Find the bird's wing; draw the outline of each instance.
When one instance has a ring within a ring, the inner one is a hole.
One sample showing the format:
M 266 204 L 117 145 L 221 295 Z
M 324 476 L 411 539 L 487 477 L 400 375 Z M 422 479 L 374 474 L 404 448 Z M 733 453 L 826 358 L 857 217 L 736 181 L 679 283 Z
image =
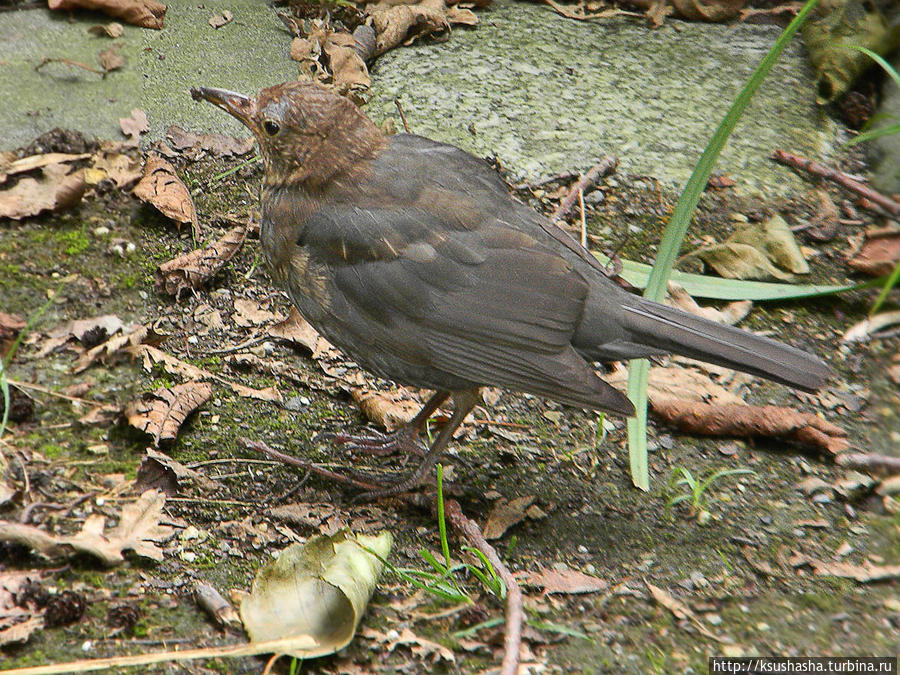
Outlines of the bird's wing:
M 498 193 L 490 183 L 477 180 L 471 189 L 454 177 L 405 182 L 403 190 L 419 189 L 398 205 L 389 207 L 390 195 L 377 200 L 378 186 L 368 186 L 368 197 L 326 203 L 307 223 L 300 241 L 313 258 L 328 266 L 333 285 L 330 310 L 332 321 L 343 323 L 341 334 L 369 343 L 381 351 L 478 384 L 495 384 L 552 398 L 575 405 L 608 409 L 627 414 L 633 409 L 625 397 L 604 383 L 571 345 L 572 334 L 581 319 L 589 284 L 534 228 L 517 222 L 512 202 L 504 190 Z M 353 355 L 353 344 L 340 345 Z M 453 200 L 460 202 L 460 209 L 451 208 Z

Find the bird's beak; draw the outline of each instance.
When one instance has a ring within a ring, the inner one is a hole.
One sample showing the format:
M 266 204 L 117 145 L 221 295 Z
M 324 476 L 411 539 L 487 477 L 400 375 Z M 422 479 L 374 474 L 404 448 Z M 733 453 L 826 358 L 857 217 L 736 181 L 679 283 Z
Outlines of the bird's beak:
M 227 112 L 247 126 L 252 129 L 253 99 L 244 95 L 223 89 L 200 87 L 190 89 L 191 96 L 196 101 L 205 100 L 214 104 Z

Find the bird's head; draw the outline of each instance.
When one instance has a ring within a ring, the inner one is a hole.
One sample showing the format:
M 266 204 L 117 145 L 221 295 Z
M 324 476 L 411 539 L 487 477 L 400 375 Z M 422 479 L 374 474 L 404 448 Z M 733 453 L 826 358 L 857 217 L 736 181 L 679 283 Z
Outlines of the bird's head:
M 374 156 L 386 142 L 383 133 L 350 101 L 310 82 L 289 82 L 264 89 L 254 98 L 226 90 L 202 87 L 190 89 L 193 100 L 206 100 L 218 106 L 247 126 L 257 139 L 264 163 L 266 182 L 270 184 L 301 183 L 313 186 L 324 182 L 344 171 L 352 171 L 357 165 Z

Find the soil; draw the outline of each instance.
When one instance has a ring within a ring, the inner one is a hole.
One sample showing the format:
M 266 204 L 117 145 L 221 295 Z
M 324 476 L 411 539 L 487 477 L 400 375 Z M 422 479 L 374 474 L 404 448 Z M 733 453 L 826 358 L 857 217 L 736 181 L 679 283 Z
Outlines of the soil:
M 271 284 L 254 237 L 208 285 L 177 300 L 156 290 L 157 265 L 221 236 L 233 214 L 254 213 L 261 168 L 253 163 L 220 180 L 214 177 L 244 160 L 175 161 L 200 213 L 202 242 L 126 192 L 106 187 L 71 211 L 0 223 L 0 310 L 34 319 L 9 370 L 10 378 L 58 392 L 83 383 L 78 398 L 122 406 L 142 393 L 182 381 L 162 370 L 123 357 L 71 374 L 80 347 L 73 343 L 40 359 L 34 358 L 49 331 L 66 321 L 111 313 L 165 335 L 161 350 L 251 388 L 277 387 L 287 405 L 241 397 L 222 384 L 163 451 L 215 482 L 211 491 L 185 481 L 172 486 L 165 513 L 180 527 L 160 564 L 129 553 L 125 564 L 106 570 L 87 557 L 48 561 L 19 546 L 0 544 L 0 569 L 43 570 L 43 586 L 55 593 L 70 589 L 87 601 L 80 620 L 38 631 L 24 644 L 3 649 L 3 668 L 237 641 L 236 635 L 215 625 L 192 600 L 193 583 L 206 580 L 224 592 L 249 588 L 256 569 L 289 543 L 331 526 L 289 523 L 272 515 L 272 507 L 299 502 L 337 506 L 339 523 L 390 529 L 395 538 L 393 565 L 427 569 L 419 549 L 439 551 L 438 528 L 432 513 L 393 501 L 356 505 L 354 491 L 252 455 L 239 439 L 255 438 L 338 471 L 375 466 L 370 458 L 351 458 L 328 441 L 327 433 L 366 431 L 367 421 L 346 392 L 345 382 L 392 388 L 340 362 L 327 374 L 308 352 L 267 336 L 264 327 L 235 324 L 235 298 L 251 298 L 270 311 L 288 315 L 289 303 Z M 650 492 L 631 487 L 623 421 L 504 391 L 494 404 L 480 408 L 466 426 L 443 463 L 452 468 L 448 486 L 470 517 L 483 524 L 496 500 L 532 495 L 543 514 L 521 521 L 494 543 L 513 571 L 573 568 L 608 581 L 607 592 L 543 595 L 527 588 L 526 659 L 560 673 L 707 672 L 707 657 L 724 654 L 823 655 L 894 655 L 900 640 L 897 581 L 863 584 L 792 565 L 792 555 L 897 565 L 900 555 L 900 518 L 885 511 L 883 498 L 864 489 L 843 497 L 832 489 L 806 494 L 798 484 L 814 476 L 830 485 L 850 474 L 826 457 L 781 442 L 693 438 L 651 422 Z M 78 424 L 86 408 L 32 388 L 34 415 L 10 425 L 0 442 L 10 484 L 31 490 L 0 506 L 0 517 L 16 522 L 30 502 L 29 523 L 57 533 L 76 532 L 90 512 L 114 515 L 145 486 L 134 484 L 149 439 L 122 421 L 96 427 Z M 896 336 L 848 348 L 838 346 L 838 335 L 866 314 L 875 295 L 859 291 L 831 298 L 757 306 L 744 325 L 804 346 L 825 357 L 839 373 L 830 384 L 833 405 L 758 380 L 749 385 L 749 402 L 783 404 L 819 414 L 847 429 L 855 447 L 895 453 L 899 431 L 897 393 L 886 378 L 886 365 L 900 343 Z M 302 664 L 304 672 L 477 672 L 499 663 L 503 626 L 485 627 L 464 638 L 454 633 L 503 614 L 503 605 L 472 578 L 459 578 L 475 602 L 455 612 L 386 571 L 364 618 L 364 632 L 342 653 Z M 676 196 L 642 177 L 617 176 L 589 213 L 589 232 L 625 257 L 649 262 Z M 720 238 L 736 225 L 731 215 L 779 211 L 793 224 L 805 222 L 815 211 L 813 190 L 789 202 L 760 204 L 720 189 L 704 196 L 693 232 Z M 817 250 L 811 282 L 844 282 L 847 238 L 860 230 L 843 225 L 831 243 L 801 241 Z M 754 473 L 717 479 L 702 496 L 707 522 L 683 504 L 666 506 L 684 488 L 672 486 L 682 467 L 698 478 L 721 469 L 750 469 Z M 263 660 L 245 659 L 134 669 L 139 672 L 260 672 Z M 294 377 L 229 366 L 229 357 L 242 351 L 290 365 Z M 405 630 L 453 649 L 454 663 L 420 644 L 389 647 L 392 637 Z M 652 597 L 646 583 L 663 589 L 694 612 L 698 620 L 679 618 Z M 203 304 L 219 312 L 223 325 L 211 328 L 196 319 Z M 137 618 L 124 630 L 115 627 L 124 606 Z M 551 199 L 531 196 L 536 206 L 549 210 Z M 274 672 L 293 672 L 284 658 Z M 454 556 L 462 556 L 459 541 L 450 540 Z

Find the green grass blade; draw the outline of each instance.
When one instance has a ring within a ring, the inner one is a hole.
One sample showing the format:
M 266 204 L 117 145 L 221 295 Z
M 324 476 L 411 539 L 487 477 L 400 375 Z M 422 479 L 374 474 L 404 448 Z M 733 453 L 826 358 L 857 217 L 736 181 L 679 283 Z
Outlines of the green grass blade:
M 786 28 L 763 59 L 737 97 L 705 148 L 674 209 L 661 241 L 657 257 L 650 275 L 644 295 L 649 299 L 660 301 L 664 297 L 669 276 L 693 214 L 719 155 L 727 140 L 750 101 L 786 46 L 817 4 L 819 0 L 809 0 Z M 630 366 L 627 393 L 636 407 L 636 417 L 628 421 L 629 452 L 633 484 L 644 490 L 650 489 L 646 447 L 647 389 L 649 362 L 645 359 L 633 360 Z
M 880 66 L 893 80 L 898 87 L 900 87 L 900 75 L 882 56 L 863 46 L 848 44 L 844 47 L 858 51 L 868 56 Z
M 469 637 L 486 628 L 492 628 L 505 623 L 505 619 L 502 617 L 490 619 L 461 630 L 455 632 L 450 635 L 455 639 L 459 639 Z
M 450 566 L 450 562 L 449 545 L 447 537 L 443 495 L 443 468 L 440 462 L 437 466 L 437 515 L 441 545 L 446 567 Z
M 673 270 L 669 278 L 683 287 L 691 296 L 704 298 L 731 301 L 738 300 L 773 301 L 825 296 L 845 292 L 883 286 L 887 278 L 886 277 L 855 284 L 811 284 L 805 285 L 747 280 L 729 279 L 718 277 Z M 640 288 L 646 288 L 652 268 L 649 264 L 622 259 L 622 270 L 620 276 L 633 286 Z M 609 258 L 599 253 L 594 253 L 595 257 L 604 265 L 609 262 Z
M 873 306 L 869 313 L 870 317 L 877 313 L 887 298 L 892 288 L 894 288 L 900 281 L 900 262 L 898 262 L 887 280 L 873 305 Z
M 870 141 L 881 137 L 900 133 L 900 123 L 861 133 L 843 145 L 845 147 L 850 147 L 857 144 Z

